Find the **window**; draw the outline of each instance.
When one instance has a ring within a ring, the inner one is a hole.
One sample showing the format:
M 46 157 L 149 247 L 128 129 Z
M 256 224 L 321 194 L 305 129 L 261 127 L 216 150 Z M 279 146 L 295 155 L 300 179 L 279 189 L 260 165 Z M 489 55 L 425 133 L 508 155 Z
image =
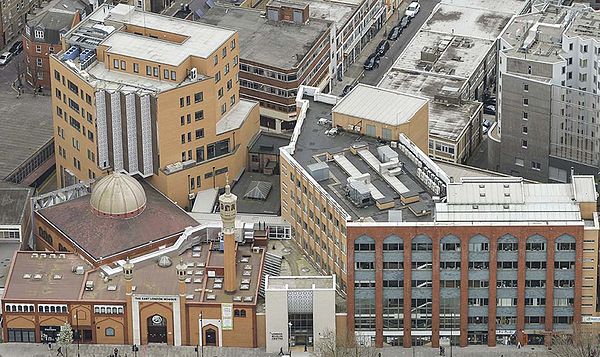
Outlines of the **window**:
M 222 87 L 218 90 L 218 99 L 222 98 L 224 93 L 224 91 Z
M 230 79 L 227 81 L 227 85 L 226 86 L 228 91 L 232 89 L 232 79 Z
M 60 73 L 58 71 L 54 70 L 54 77 L 56 80 L 60 80 Z
M 120 61 L 121 70 L 126 70 L 126 62 L 123 60 Z
M 218 83 L 221 79 L 221 73 L 220 71 L 216 73 L 215 76 L 215 83 Z
M 41 45 L 36 45 L 36 53 L 41 53 Z
M 38 67 L 42 67 L 43 63 L 42 59 L 41 58 L 37 58 L 36 60 L 36 64 Z
M 231 107 L 235 104 L 236 98 L 235 100 L 235 95 L 234 95 L 230 97 L 230 105 Z
M 117 59 L 113 59 L 113 68 L 118 69 L 119 67 L 119 60 Z
M 163 79 L 169 79 L 169 71 L 168 69 L 164 69 L 163 72 Z
M 540 171 L 541 169 L 541 163 L 533 161 L 531 163 L 531 168 L 534 170 Z
M 36 29 L 34 33 L 36 39 L 44 39 L 44 30 L 40 29 Z
M 218 55 L 214 55 L 213 60 L 213 64 L 216 65 L 218 64 Z
M 201 129 L 196 129 L 195 133 L 195 137 L 196 139 L 200 139 L 204 137 L 204 129 L 200 128 Z
M 203 100 L 203 92 L 199 92 L 194 94 L 194 102 L 197 103 L 202 102 Z
M 524 160 L 521 158 L 516 157 L 515 160 L 515 165 L 523 167 L 524 165 Z
M 196 111 L 194 114 L 195 121 L 198 121 L 204 119 L 204 114 L 203 110 L 198 110 L 200 111 Z
M 233 64 L 235 66 L 238 64 L 239 60 L 237 54 L 235 57 L 234 55 Z
M 139 73 L 139 64 L 137 63 L 133 63 L 133 69 L 134 73 Z
M 382 128 L 382 138 L 386 140 L 391 140 L 392 138 L 392 133 L 391 129 L 387 128 Z
M 231 44 L 231 50 L 235 49 L 236 45 L 235 39 L 232 39 Z
M 198 147 L 200 148 L 196 148 L 196 162 L 199 162 L 197 163 L 204 161 L 204 147 Z M 198 183 L 200 182 L 200 179 L 197 179 Z
M 230 69 L 229 63 L 228 65 L 227 63 L 224 67 L 224 75 L 227 75 L 229 73 Z
M 524 84 L 523 86 L 523 90 L 524 92 L 528 92 L 529 86 L 528 84 Z
M 222 50 L 222 56 L 224 59 L 227 55 L 227 49 L 225 46 Z
M 225 114 L 225 113 L 227 109 L 227 104 L 225 103 L 224 102 L 221 106 L 221 114 Z
M 152 70 L 150 66 L 146 66 L 146 73 L 149 77 L 152 73 Z
M 186 106 L 189 106 L 191 103 L 191 98 L 190 96 L 186 96 Z
M 526 148 L 528 147 L 528 143 L 527 140 L 521 140 L 522 142 L 521 144 L 522 148 Z
M 55 53 L 54 47 L 53 46 L 49 46 L 49 53 Z
M 523 104 L 524 106 L 528 106 L 529 104 L 528 98 L 523 98 Z
M 527 126 L 523 126 L 522 129 L 522 134 L 523 134 L 527 135 L 528 133 L 528 128 Z
M 170 73 L 171 77 L 170 75 L 171 80 L 174 80 L 175 82 L 176 78 L 176 73 L 175 71 L 171 71 Z
M 159 71 L 158 67 L 153 67 L 153 76 L 155 77 L 159 77 Z
M 532 74 L 532 67 L 530 66 L 528 66 L 528 74 Z
M 180 109 L 182 106 L 183 108 L 185 104 L 184 99 L 185 98 L 181 97 L 179 99 L 180 105 Z
M 523 120 L 528 120 L 528 112 L 523 112 Z
M 111 327 L 107 327 L 105 330 L 105 336 L 109 336 L 111 337 L 115 336 L 115 329 Z

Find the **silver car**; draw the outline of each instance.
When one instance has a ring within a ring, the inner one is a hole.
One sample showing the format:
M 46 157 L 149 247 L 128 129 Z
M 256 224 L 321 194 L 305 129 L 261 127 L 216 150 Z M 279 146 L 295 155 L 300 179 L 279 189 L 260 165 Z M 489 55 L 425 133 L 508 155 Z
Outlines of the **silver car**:
M 5 52 L 0 55 L 0 65 L 3 66 L 7 64 L 11 60 L 13 55 L 12 54 L 11 52 Z

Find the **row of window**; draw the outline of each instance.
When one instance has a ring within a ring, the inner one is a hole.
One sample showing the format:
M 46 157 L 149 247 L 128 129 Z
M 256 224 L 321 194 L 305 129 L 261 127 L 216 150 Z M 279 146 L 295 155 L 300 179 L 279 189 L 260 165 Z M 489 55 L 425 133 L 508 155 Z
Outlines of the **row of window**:
M 354 245 L 354 251 L 375 251 L 376 244 L 373 242 L 366 243 L 362 242 L 356 242 Z M 565 243 L 563 242 L 558 242 L 554 244 L 557 251 L 576 251 L 576 243 L 572 242 Z M 489 251 L 489 243 L 469 243 L 468 246 L 470 252 L 480 252 Z M 540 242 L 532 242 L 530 243 L 526 243 L 526 251 L 546 251 L 546 243 Z M 461 251 L 461 244 L 452 242 L 453 243 L 442 243 L 440 247 L 442 251 L 446 252 Z M 432 251 L 433 246 L 432 243 L 412 243 L 410 248 L 414 251 Z M 502 242 L 497 245 L 499 251 L 518 251 L 518 243 L 514 242 L 506 243 Z M 404 250 L 404 243 L 383 243 L 383 251 L 400 251 Z
M 439 264 L 440 269 L 445 270 L 461 270 L 461 261 L 441 261 Z M 468 266 L 469 270 L 488 270 L 490 266 L 489 261 L 469 261 Z M 404 270 L 404 262 L 392 261 L 384 261 L 382 265 L 384 270 Z M 518 269 L 518 261 L 497 261 L 497 269 L 510 270 Z M 525 265 L 527 269 L 538 270 L 547 268 L 547 261 L 526 261 Z M 416 270 L 432 270 L 432 262 L 427 262 L 411 261 L 411 269 Z M 562 270 L 569 269 L 575 269 L 575 261 L 554 261 L 554 268 Z M 368 264 L 361 264 L 365 262 L 356 262 L 357 269 L 364 270 L 375 269 L 373 268 L 366 268 L 369 267 L 374 267 L 374 263 Z

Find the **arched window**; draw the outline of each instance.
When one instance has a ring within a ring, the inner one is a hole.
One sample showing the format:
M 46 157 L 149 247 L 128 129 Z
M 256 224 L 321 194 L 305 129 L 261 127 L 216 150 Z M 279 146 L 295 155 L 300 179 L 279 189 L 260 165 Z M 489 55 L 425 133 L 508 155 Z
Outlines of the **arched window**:
M 105 327 L 105 336 L 115 336 L 115 329 L 111 327 L 107 327 L 106 329 Z
M 385 239 L 383 243 L 383 250 L 386 251 L 403 251 L 404 247 L 402 238 L 395 236 L 390 236 L 386 238 Z
M 22 305 L 19 305 L 17 306 L 18 312 L 22 312 Z
M 66 306 L 62 306 L 61 309 L 61 310 L 63 313 L 67 313 L 67 307 Z
M 246 317 L 246 311 L 244 310 L 240 310 L 240 317 Z
M 375 251 L 375 242 L 371 237 L 365 236 L 360 236 L 360 237 L 356 239 L 354 243 L 354 247 L 355 251 Z
M 236 309 L 234 311 L 234 316 L 236 317 L 240 316 L 239 311 L 240 310 Z
M 432 242 L 431 238 L 425 235 L 417 235 L 412 239 L 411 246 L 412 251 L 428 252 L 432 252 Z

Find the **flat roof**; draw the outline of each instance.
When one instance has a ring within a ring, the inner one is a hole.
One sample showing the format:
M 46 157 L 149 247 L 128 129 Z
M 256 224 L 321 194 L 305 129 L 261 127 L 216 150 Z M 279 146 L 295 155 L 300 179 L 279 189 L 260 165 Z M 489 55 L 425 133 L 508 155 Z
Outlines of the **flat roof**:
M 289 135 L 280 134 L 261 131 L 254 139 L 249 145 L 248 149 L 250 153 L 266 154 L 273 155 L 279 155 L 279 149 L 280 147 L 288 145 L 290 141 Z
M 218 251 L 218 243 L 195 243 L 188 248 L 159 255 L 134 264 L 132 284 L 136 287 L 134 294 L 139 295 L 178 295 L 178 280 L 175 266 L 182 261 L 188 267 L 186 271 L 186 302 L 223 303 L 235 302 L 234 297 L 238 296 L 243 300 L 236 303 L 256 305 L 256 296 L 260 281 L 264 249 L 254 253 L 249 245 L 238 245 L 236 253 L 236 281 L 237 291 L 232 294 L 225 294 L 222 275 L 209 276 L 208 272 L 214 268 L 222 267 L 223 253 Z M 94 281 L 94 291 L 83 291 L 82 300 L 93 300 L 126 301 L 126 286 L 122 272 L 111 276 L 111 280 L 105 282 L 97 270 L 89 274 L 88 280 Z M 167 256 L 173 264 L 168 267 L 161 267 L 157 264 L 161 256 Z M 200 233 L 216 239 L 221 228 L 204 228 L 211 231 Z M 249 285 L 247 289 L 241 289 L 242 284 Z M 251 301 L 242 301 L 249 296 Z M 212 266 L 217 260 L 220 264 Z M 214 299 L 210 299 L 209 295 L 214 295 Z
M 332 108 L 332 112 L 347 115 L 388 125 L 397 126 L 409 122 L 413 118 L 417 111 L 427 104 L 428 100 L 425 98 L 413 95 L 401 93 L 393 90 L 362 84 L 358 84 Z
M 465 84 L 467 80 L 451 77 L 446 77 L 440 76 L 430 73 L 404 69 L 392 68 L 382 79 L 378 86 L 393 89 L 402 92 L 413 93 L 433 99 L 435 95 L 447 92 L 460 92 Z M 467 125 L 469 120 L 477 111 L 481 103 L 473 101 L 462 101 L 460 105 L 448 105 L 436 102 L 433 100 L 429 102 L 429 135 L 453 141 L 457 140 Z
M 244 99 L 239 99 L 237 104 L 232 107 L 230 111 L 217 122 L 216 127 L 216 134 L 219 135 L 234 130 L 239 129 L 247 118 L 252 110 L 259 105 L 258 102 L 253 101 Z
M 238 32 L 241 59 L 258 63 L 264 64 L 283 69 L 291 69 L 296 67 L 321 37 L 329 31 L 330 22 L 319 19 L 311 19 L 308 23 L 299 25 L 290 23 L 270 21 L 266 18 L 261 16 L 262 12 L 246 8 L 224 6 L 217 4 L 205 13 L 198 21 L 209 24 L 229 28 Z
M 411 212 L 410 205 L 401 204 L 400 195 L 360 156 L 351 154 L 349 150 L 353 145 L 365 144 L 372 155 L 377 156 L 377 147 L 382 145 L 376 139 L 343 131 L 334 136 L 329 136 L 324 133 L 329 127 L 318 124 L 319 118 L 331 118 L 332 105 L 314 101 L 311 97 L 307 97 L 310 103 L 296 142 L 293 157 L 304 169 L 309 174 L 308 166 L 321 161 L 326 161 L 328 155 L 341 154 L 361 173 L 370 175 L 370 183 L 387 199 L 391 199 L 394 203 L 396 210 L 402 210 L 404 221 L 413 221 L 432 220 L 431 215 L 417 216 Z M 353 221 L 362 218 L 377 221 L 388 221 L 388 210 L 380 210 L 374 205 L 363 207 L 358 207 L 353 204 L 346 195 L 345 187 L 349 175 L 334 161 L 327 162 L 329 169 L 329 178 L 318 183 L 350 216 Z M 433 208 L 432 195 L 416 177 L 417 168 L 415 164 L 398 149 L 394 149 L 398 154 L 399 161 L 403 164 L 403 173 L 395 177 L 407 188 L 406 196 L 417 197 L 419 202 L 412 204 L 420 208 L 424 207 L 428 209 Z
M 493 40 L 475 38 L 432 32 L 422 30 L 413 37 L 410 43 L 400 55 L 392 66 L 395 69 L 405 69 L 409 70 L 429 72 L 435 75 L 439 74 L 441 76 L 446 75 L 469 79 L 485 58 L 489 50 L 494 44 Z M 422 60 L 422 52 L 426 48 L 435 49 L 440 51 L 435 62 Z
M 21 249 L 21 244 L 17 242 L 11 243 L 6 243 L 0 244 L 0 290 L 5 288 L 13 258 L 16 252 Z
M 207 58 L 221 47 L 230 38 L 234 35 L 234 31 L 214 26 L 210 26 L 200 23 L 138 10 L 136 7 L 124 4 L 118 4 L 110 9 L 104 21 L 108 25 L 116 24 L 123 25 L 132 25 L 180 35 L 188 38 L 179 43 L 139 35 L 119 30 L 114 31 L 100 44 L 109 47 L 107 53 L 122 55 L 154 62 L 177 66 L 190 56 L 202 58 Z
M 73 267 L 78 266 L 84 267 L 84 271 L 89 271 L 92 267 L 77 255 L 72 253 L 51 254 L 47 252 L 28 252 L 22 251 L 17 253 L 12 265 L 5 291 L 4 299 L 16 299 L 29 301 L 42 300 L 50 300 L 56 302 L 61 302 L 77 300 L 84 282 L 85 275 L 72 272 Z
M 526 1 L 512 0 L 503 1 L 491 0 L 443 0 L 436 8 L 430 18 L 424 24 L 421 31 L 426 31 L 451 34 L 453 29 L 454 34 L 456 35 L 489 40 L 495 40 L 509 21 L 512 16 L 521 12 L 526 4 Z
M 37 96 L 31 100 L 37 103 L 33 104 L 24 97 L 17 100 L 13 91 L 5 91 L 1 96 L 2 110 L 0 114 L 2 125 L 0 132 L 0 179 L 5 179 L 53 139 L 54 130 L 51 111 L 46 109 L 51 107 L 51 96 Z
M 93 212 L 89 202 L 91 196 L 87 195 L 36 211 L 94 258 L 106 257 L 122 251 L 136 247 L 142 244 L 179 234 L 187 227 L 197 225 L 196 221 L 174 203 L 144 181 L 140 180 L 147 198 L 146 208 L 137 216 L 126 219 L 119 219 L 99 216 Z M 79 217 L 75 221 L 74 217 Z
M 583 39 L 587 39 L 591 38 L 597 41 L 600 37 L 600 11 L 595 11 L 588 6 L 582 7 L 576 7 L 580 10 L 565 33 L 567 36 L 572 37 L 578 36 Z
M 448 184 L 446 202 L 436 204 L 436 222 L 562 222 L 569 221 L 582 222 L 579 204 L 583 202 L 596 202 L 595 179 L 591 176 L 574 176 L 574 183 L 527 183 L 521 178 L 512 177 L 504 178 L 463 178 L 458 182 Z M 581 195 L 577 195 L 577 191 L 581 191 Z
M 25 217 L 25 213 L 30 204 L 30 199 L 33 193 L 34 189 L 30 187 L 17 185 L 12 183 L 0 180 L 0 226 L 11 225 L 15 225 L 20 226 L 23 222 L 24 219 L 29 219 L 29 217 Z
M 348 2 L 346 3 L 338 1 L 314 0 L 294 0 L 295 2 L 309 4 L 309 14 L 310 18 L 333 21 L 339 29 L 347 23 L 358 6 L 357 5 L 361 2 Z
M 334 276 L 269 276 L 266 285 L 265 290 L 302 290 L 325 289 L 335 290 L 335 280 Z
M 280 190 L 280 175 L 267 175 L 260 173 L 246 171 L 242 175 L 236 182 L 231 191 L 238 197 L 237 204 L 237 210 L 239 213 L 262 214 L 279 215 L 281 211 Z M 252 182 L 256 182 L 257 181 L 267 182 L 272 185 L 269 194 L 265 200 L 246 198 L 245 195 L 251 187 Z

